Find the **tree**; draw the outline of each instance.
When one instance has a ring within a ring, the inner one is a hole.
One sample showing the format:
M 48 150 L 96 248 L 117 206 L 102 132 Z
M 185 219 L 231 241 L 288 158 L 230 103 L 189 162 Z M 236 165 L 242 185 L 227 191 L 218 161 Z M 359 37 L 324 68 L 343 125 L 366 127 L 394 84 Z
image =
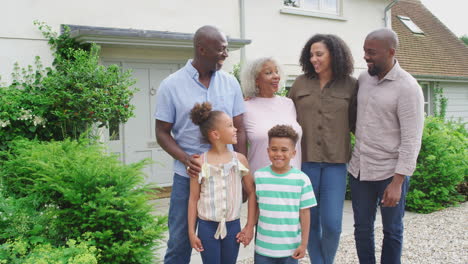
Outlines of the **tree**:
M 461 39 L 464 43 L 464 44 L 468 46 L 468 35 L 464 35 L 460 37 L 460 41 Z

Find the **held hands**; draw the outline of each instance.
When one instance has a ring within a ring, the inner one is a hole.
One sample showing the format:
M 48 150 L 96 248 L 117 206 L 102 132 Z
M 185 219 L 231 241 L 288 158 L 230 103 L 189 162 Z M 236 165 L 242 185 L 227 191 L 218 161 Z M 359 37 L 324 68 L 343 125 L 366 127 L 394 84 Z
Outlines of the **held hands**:
M 198 176 L 201 171 L 201 164 L 200 155 L 198 154 L 194 154 L 190 156 L 187 156 L 184 163 L 185 164 L 188 175 L 192 178 L 194 177 L 198 177 Z
M 236 235 L 237 241 L 237 243 L 242 243 L 244 246 L 245 247 L 249 245 L 253 237 L 253 227 L 247 226 L 246 226 Z
M 197 252 L 201 252 L 204 251 L 201 241 L 198 237 L 198 236 L 194 234 L 190 234 L 192 235 L 189 235 L 190 243 L 192 248 L 196 250 Z
M 300 259 L 304 257 L 305 255 L 306 250 L 306 246 L 302 244 L 294 251 L 294 252 L 292 256 L 290 256 L 294 259 Z

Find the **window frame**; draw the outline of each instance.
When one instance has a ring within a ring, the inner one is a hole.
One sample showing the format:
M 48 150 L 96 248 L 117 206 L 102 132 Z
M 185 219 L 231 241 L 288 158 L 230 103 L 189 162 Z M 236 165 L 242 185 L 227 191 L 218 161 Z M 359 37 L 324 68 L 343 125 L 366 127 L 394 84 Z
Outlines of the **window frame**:
M 424 110 L 427 116 L 432 115 L 433 115 L 433 97 L 432 99 L 433 93 L 433 82 L 425 81 L 419 81 L 419 84 L 422 90 L 424 96 L 424 94 L 427 94 L 427 98 L 424 98 Z M 427 89 L 427 92 L 425 93 L 424 90 Z M 426 110 L 426 105 L 427 107 L 427 113 Z
M 328 10 L 322 8 L 325 0 L 319 0 L 319 7 L 316 9 L 312 9 L 305 7 L 301 7 L 304 0 L 294 0 L 300 5 L 296 7 L 295 6 L 285 5 L 284 0 L 283 1 L 282 8 L 280 11 L 281 13 L 299 15 L 315 17 L 330 19 L 337 20 L 341 20 L 346 21 L 347 19 L 343 17 L 342 9 L 343 5 L 342 0 L 336 0 L 336 12 L 332 12 Z
M 409 17 L 405 16 L 398 15 L 397 17 L 413 34 L 420 35 L 425 35 L 424 31 Z

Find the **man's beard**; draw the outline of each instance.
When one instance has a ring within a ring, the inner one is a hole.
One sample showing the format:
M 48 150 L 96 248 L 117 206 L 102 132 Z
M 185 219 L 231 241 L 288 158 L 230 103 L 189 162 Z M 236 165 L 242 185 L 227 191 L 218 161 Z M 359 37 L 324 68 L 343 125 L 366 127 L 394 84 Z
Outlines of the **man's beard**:
M 382 70 L 378 65 L 377 67 L 374 63 L 374 66 L 372 68 L 368 68 L 368 72 L 371 76 L 375 76 L 382 72 Z

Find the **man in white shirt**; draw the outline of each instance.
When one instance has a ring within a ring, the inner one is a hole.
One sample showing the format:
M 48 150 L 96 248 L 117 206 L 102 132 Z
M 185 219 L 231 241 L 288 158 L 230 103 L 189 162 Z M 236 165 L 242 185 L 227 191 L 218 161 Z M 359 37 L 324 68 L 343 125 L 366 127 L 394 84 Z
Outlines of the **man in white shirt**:
M 394 57 L 398 42 L 397 34 L 389 29 L 380 29 L 370 33 L 366 38 L 364 45 L 365 58 L 369 71 L 361 74 L 359 78 L 358 109 L 356 131 L 356 142 L 348 170 L 351 175 L 350 180 L 355 226 L 355 234 L 356 246 L 360 263 L 375 263 L 374 224 L 377 206 L 381 207 L 384 236 L 382 250 L 381 263 L 400 263 L 403 239 L 403 220 L 406 194 L 409 186 L 409 178 L 415 170 L 417 157 L 420 149 L 424 120 L 424 102 L 422 90 L 415 79 L 400 67 L 398 62 Z

